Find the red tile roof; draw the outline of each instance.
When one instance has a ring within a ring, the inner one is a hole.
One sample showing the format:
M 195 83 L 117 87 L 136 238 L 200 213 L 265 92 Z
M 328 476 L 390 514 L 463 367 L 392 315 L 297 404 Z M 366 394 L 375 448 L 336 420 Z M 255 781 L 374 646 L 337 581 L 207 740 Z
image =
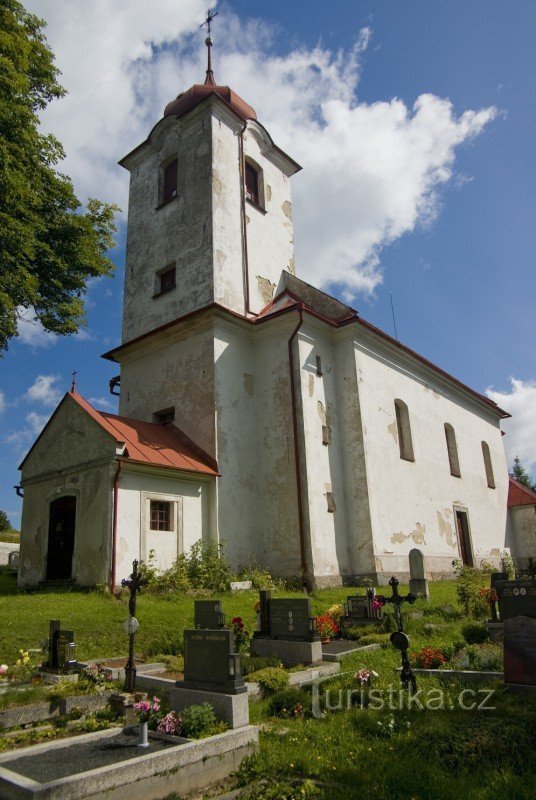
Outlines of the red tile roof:
M 124 456 L 126 460 L 185 471 L 218 476 L 217 464 L 210 456 L 198 447 L 181 431 L 173 425 L 165 425 L 132 419 L 96 410 L 82 396 L 75 392 L 68 394 L 108 433 L 119 443 L 124 443 L 126 448 Z
M 536 493 L 510 476 L 509 483 L 508 501 L 507 503 L 508 507 L 513 507 L 525 505 L 536 505 Z

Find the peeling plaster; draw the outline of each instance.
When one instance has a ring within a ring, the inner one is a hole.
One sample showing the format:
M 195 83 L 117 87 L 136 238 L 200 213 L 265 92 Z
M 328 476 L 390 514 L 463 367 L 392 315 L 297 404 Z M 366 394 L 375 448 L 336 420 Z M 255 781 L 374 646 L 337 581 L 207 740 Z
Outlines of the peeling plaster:
M 437 511 L 437 517 L 440 535 L 443 537 L 448 545 L 453 548 L 457 548 L 458 544 L 457 538 L 450 523 L 445 519 L 440 511 Z M 444 509 L 442 514 L 452 513 L 450 509 Z
M 265 199 L 268 203 L 271 200 L 272 196 L 272 189 L 270 185 L 266 185 L 265 188 Z
M 266 278 L 261 276 L 257 276 L 258 288 L 260 293 L 263 300 L 266 305 L 272 301 L 273 299 L 276 286 L 275 284 L 271 282 Z
M 288 200 L 283 203 L 281 207 L 284 214 L 290 219 L 291 219 L 292 213 L 292 205 Z
M 308 379 L 308 389 L 309 395 L 312 399 L 314 392 L 314 386 L 315 382 L 313 374 L 309 374 Z
M 405 534 L 401 531 L 393 533 L 391 537 L 391 542 L 394 544 L 401 544 L 410 539 L 416 544 L 426 545 L 425 536 L 425 526 L 421 523 L 417 522 L 414 530 L 407 534 Z
M 318 415 L 323 425 L 326 425 L 327 423 L 326 413 L 322 402 L 319 400 L 317 403 L 317 407 Z
M 392 437 L 394 441 L 394 442 L 398 444 L 398 433 L 396 421 L 388 425 L 387 428 L 388 431 Z

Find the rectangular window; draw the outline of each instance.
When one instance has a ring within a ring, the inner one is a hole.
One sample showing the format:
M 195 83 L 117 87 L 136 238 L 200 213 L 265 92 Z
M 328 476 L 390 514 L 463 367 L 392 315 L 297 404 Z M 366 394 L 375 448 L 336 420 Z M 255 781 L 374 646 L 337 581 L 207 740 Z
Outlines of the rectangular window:
M 255 205 L 259 205 L 259 194 L 258 175 L 257 171 L 250 163 L 246 162 L 245 167 L 246 198 Z
M 163 190 L 162 201 L 164 204 L 177 196 L 178 161 L 175 159 L 165 167 L 163 177 Z
M 173 267 L 159 274 L 159 283 L 160 281 L 159 292 L 161 294 L 167 292 L 175 288 L 176 284 L 176 269 L 177 268 Z
M 171 502 L 152 500 L 150 502 L 150 529 L 154 531 L 171 531 L 172 527 L 171 523 L 172 519 L 171 510 Z

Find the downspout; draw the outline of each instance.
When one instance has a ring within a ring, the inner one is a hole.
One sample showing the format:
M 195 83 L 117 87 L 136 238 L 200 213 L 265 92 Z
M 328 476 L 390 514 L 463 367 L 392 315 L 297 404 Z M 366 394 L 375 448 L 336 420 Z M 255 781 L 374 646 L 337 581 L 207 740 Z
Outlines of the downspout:
M 250 307 L 249 276 L 248 246 L 247 239 L 247 229 L 245 205 L 245 181 L 244 142 L 243 137 L 249 121 L 246 120 L 239 134 L 239 152 L 240 168 L 241 190 L 241 213 L 242 233 L 243 255 L 243 287 L 244 295 L 245 315 L 252 314 Z
M 117 462 L 117 467 L 114 478 L 113 487 L 113 510 L 112 533 L 112 547 L 111 560 L 110 583 L 110 591 L 113 592 L 115 587 L 116 577 L 116 561 L 117 539 L 118 504 L 118 498 L 119 480 L 123 464 L 122 460 L 118 459 Z
M 306 556 L 302 492 L 301 467 L 298 436 L 298 425 L 293 347 L 294 340 L 303 323 L 303 305 L 299 304 L 297 308 L 299 315 L 299 321 L 288 341 L 289 361 L 291 392 L 291 401 L 293 428 L 296 481 L 297 485 L 298 517 L 300 546 L 301 572 L 302 586 L 307 592 L 309 589 L 309 580 Z

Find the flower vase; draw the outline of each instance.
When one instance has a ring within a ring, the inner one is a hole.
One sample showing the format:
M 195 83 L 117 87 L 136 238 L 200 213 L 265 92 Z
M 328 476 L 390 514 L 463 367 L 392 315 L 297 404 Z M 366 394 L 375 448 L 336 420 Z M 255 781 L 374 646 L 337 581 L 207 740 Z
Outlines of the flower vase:
M 138 747 L 142 747 L 145 748 L 149 747 L 148 732 L 148 722 L 140 722 L 139 729 L 139 738 Z

